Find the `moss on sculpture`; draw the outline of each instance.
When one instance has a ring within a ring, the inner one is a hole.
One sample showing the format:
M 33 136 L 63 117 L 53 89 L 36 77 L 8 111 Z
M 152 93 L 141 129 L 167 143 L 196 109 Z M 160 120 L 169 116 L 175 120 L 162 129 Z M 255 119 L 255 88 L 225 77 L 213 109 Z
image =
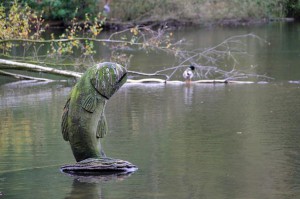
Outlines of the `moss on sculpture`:
M 62 168 L 73 169 L 75 171 L 85 169 L 86 162 L 87 158 L 91 162 L 96 162 L 100 171 L 104 164 L 108 164 L 115 165 L 116 162 L 121 160 L 112 161 L 115 159 L 107 158 L 101 146 L 100 139 L 104 137 L 108 130 L 104 112 L 106 103 L 109 98 L 127 81 L 127 72 L 125 68 L 120 65 L 115 63 L 105 62 L 106 63 L 101 63 L 90 68 L 86 71 L 72 90 L 64 108 L 61 127 L 64 140 L 69 141 L 71 146 L 72 151 L 77 163 L 73 165 L 68 165 Z M 115 167 L 111 167 L 112 171 Z

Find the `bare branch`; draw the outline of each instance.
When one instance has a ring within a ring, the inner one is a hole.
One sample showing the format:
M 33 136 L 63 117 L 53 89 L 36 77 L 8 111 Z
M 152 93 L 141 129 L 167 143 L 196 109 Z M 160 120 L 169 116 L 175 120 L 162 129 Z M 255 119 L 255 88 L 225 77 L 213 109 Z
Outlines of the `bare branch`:
M 163 76 L 167 78 L 165 79 L 168 79 L 168 75 L 163 74 L 159 74 L 159 72 L 151 73 L 145 73 L 141 72 L 131 71 L 129 69 L 128 74 L 138 75 L 143 76 L 152 76 L 150 77 L 157 76 Z
M 164 81 L 170 81 L 173 76 L 190 65 L 194 65 L 196 69 L 195 73 L 197 78 L 206 79 L 214 79 L 218 78 L 226 80 L 245 79 L 251 77 L 266 78 L 266 76 L 255 75 L 240 71 L 236 69 L 239 64 L 239 56 L 248 55 L 245 49 L 246 46 L 242 39 L 249 38 L 254 38 L 260 41 L 267 42 L 253 34 L 249 34 L 233 36 L 226 39 L 220 43 L 212 47 L 203 49 L 186 50 L 181 47 L 185 42 L 184 40 L 180 40 L 174 42 L 166 32 L 165 29 L 161 29 L 154 31 L 147 27 L 136 27 L 111 34 L 107 39 L 87 38 L 75 38 L 70 37 L 66 39 L 36 40 L 24 39 L 13 39 L 1 40 L 0 44 L 6 42 L 28 42 L 44 44 L 45 43 L 52 43 L 79 41 L 91 41 L 99 43 L 107 43 L 110 48 L 112 48 L 112 56 L 111 60 L 127 65 L 133 55 L 119 54 L 116 50 L 135 46 L 140 50 L 153 50 L 163 52 L 175 57 L 174 66 L 165 68 L 166 67 L 160 66 L 163 68 L 152 73 L 148 73 L 133 71 L 128 71 L 129 74 L 136 76 L 157 77 L 161 77 L 165 78 Z M 79 78 L 83 74 L 81 73 L 54 69 L 33 64 L 21 63 L 0 59 L 0 68 L 11 68 L 20 69 L 25 68 L 35 71 L 39 71 Z M 34 52 L 38 62 L 36 63 L 42 63 L 38 56 L 38 52 L 41 46 L 34 46 Z M 222 64 L 229 63 L 233 65 L 227 70 L 223 69 Z M 84 56 L 81 60 L 89 57 L 90 63 L 95 63 L 92 55 L 88 57 Z M 128 38 L 124 37 L 128 33 L 133 33 Z M 62 57 L 57 58 L 62 59 Z

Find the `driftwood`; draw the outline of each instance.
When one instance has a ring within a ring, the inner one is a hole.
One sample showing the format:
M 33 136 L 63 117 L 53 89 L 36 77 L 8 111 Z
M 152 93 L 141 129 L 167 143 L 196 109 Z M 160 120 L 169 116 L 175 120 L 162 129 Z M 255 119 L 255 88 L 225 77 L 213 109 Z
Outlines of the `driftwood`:
M 90 158 L 79 162 L 78 162 L 74 164 L 65 165 L 61 167 L 61 171 L 67 173 L 74 175 L 97 175 L 110 174 L 119 173 L 128 174 L 133 172 L 137 170 L 138 168 L 130 162 L 118 159 L 104 158 L 100 158 L 96 159 L 92 158 Z
M 32 64 L 24 63 L 13 61 L 2 59 L 0 59 L 0 69 L 10 69 L 27 70 L 39 72 L 43 72 L 47 73 L 60 75 L 70 77 L 80 78 L 82 74 L 77 72 L 64 70 L 55 69 L 50 67 L 46 67 L 38 65 Z
M 187 82 L 178 80 L 167 80 L 155 78 L 146 78 L 144 79 L 140 79 L 136 80 L 130 79 L 127 80 L 127 83 L 157 83 L 174 84 L 192 84 L 196 83 L 205 84 L 215 84 L 220 83 L 225 84 L 229 83 L 244 84 L 248 84 L 255 83 L 252 81 L 239 81 L 222 79 L 212 80 L 199 80 Z
M 143 79 L 137 79 L 139 80 L 129 79 L 128 78 L 127 83 L 166 83 L 167 81 L 162 79 L 154 78 L 147 78 Z

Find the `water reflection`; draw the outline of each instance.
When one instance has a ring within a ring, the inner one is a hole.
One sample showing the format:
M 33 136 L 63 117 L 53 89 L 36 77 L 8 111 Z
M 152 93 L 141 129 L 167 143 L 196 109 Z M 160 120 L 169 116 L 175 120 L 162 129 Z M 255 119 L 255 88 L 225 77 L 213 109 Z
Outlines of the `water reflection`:
M 55 141 L 51 141 L 50 137 L 56 134 L 60 129 L 57 120 L 61 113 L 60 108 L 52 108 L 62 101 L 55 96 L 66 96 L 70 88 L 60 84 L 47 84 L 43 83 L 39 84 L 34 84 L 29 81 L 11 83 L 0 86 L 0 94 L 1 98 L 0 103 L 1 120 L 0 125 L 0 145 L 1 155 L 0 159 L 1 163 L 1 170 L 3 171 L 23 168 L 32 165 L 32 161 L 37 163 L 37 166 L 39 166 L 56 163 L 56 160 L 46 158 L 52 152 L 48 150 L 55 148 Z
M 104 193 L 102 189 L 103 183 L 107 183 L 112 181 L 115 182 L 120 182 L 124 180 L 132 174 L 130 173 L 120 173 L 118 174 L 112 174 L 93 176 L 83 176 L 69 175 L 73 180 L 71 191 L 71 192 L 66 195 L 65 199 L 88 198 L 91 199 L 104 199 L 106 198 Z
M 74 161 L 69 145 L 62 139 L 60 129 L 60 118 L 64 103 L 71 88 L 60 85 L 43 85 L 35 87 L 19 88 L 0 90 L 1 95 L 0 168 L 1 166 L 0 191 L 8 198 L 32 198 L 32 188 L 37 194 L 48 195 L 47 190 L 55 190 L 56 198 L 87 196 L 91 198 L 241 198 L 281 198 L 295 195 L 300 189 L 299 152 L 299 125 L 300 109 L 298 101 L 300 92 L 298 84 L 278 84 L 226 85 L 221 84 L 193 85 L 188 87 L 184 84 L 171 85 L 165 84 L 127 84 L 114 96 L 108 102 L 106 114 L 110 131 L 103 143 L 109 156 L 125 159 L 135 163 L 141 170 L 123 181 L 119 176 L 95 178 L 70 177 L 59 173 L 59 166 Z M 50 194 L 47 198 L 54 198 Z
M 190 84 L 186 84 L 184 88 L 184 103 L 187 105 L 192 105 L 193 101 L 192 98 L 193 100 L 193 94 L 194 86 Z
M 117 117 L 119 122 L 132 124 L 135 128 L 128 130 L 132 134 L 131 139 L 138 138 L 132 148 L 127 148 L 127 152 L 136 158 L 135 162 L 142 168 L 147 170 L 150 174 L 145 174 L 153 184 L 152 188 L 153 194 L 157 194 L 162 198 L 174 197 L 183 198 L 191 197 L 240 198 L 276 198 L 277 190 L 281 193 L 288 191 L 291 195 L 295 194 L 290 184 L 285 183 L 292 178 L 289 173 L 299 166 L 298 161 L 288 164 L 293 160 L 286 155 L 287 151 L 298 154 L 299 147 L 291 144 L 286 135 L 299 137 L 294 130 L 296 123 L 291 117 L 298 118 L 300 107 L 295 101 L 300 94 L 299 87 L 287 84 L 283 85 L 271 84 L 241 85 L 217 85 L 194 85 L 190 87 L 183 85 L 168 85 L 156 87 L 154 92 L 153 87 L 139 86 L 125 87 L 108 107 L 108 111 L 118 107 L 119 114 Z M 110 143 L 117 144 L 122 148 L 127 144 L 110 140 Z M 117 104 L 123 99 L 127 106 L 121 107 Z M 115 133 L 112 137 L 124 137 L 123 133 Z M 119 132 L 118 127 L 113 127 L 112 131 Z M 147 157 L 138 155 L 147 153 Z M 292 174 L 299 176 L 299 171 Z M 292 145 L 296 148 L 290 150 Z M 179 191 L 174 193 L 174 189 Z M 164 194 L 169 197 L 160 195 Z
M 72 191 L 64 198 L 67 199 L 74 199 L 78 198 L 79 199 L 83 198 L 98 199 L 103 199 L 105 198 L 103 195 L 100 183 L 96 183 L 92 184 L 88 182 L 81 182 L 75 179 L 74 180 L 72 186 Z

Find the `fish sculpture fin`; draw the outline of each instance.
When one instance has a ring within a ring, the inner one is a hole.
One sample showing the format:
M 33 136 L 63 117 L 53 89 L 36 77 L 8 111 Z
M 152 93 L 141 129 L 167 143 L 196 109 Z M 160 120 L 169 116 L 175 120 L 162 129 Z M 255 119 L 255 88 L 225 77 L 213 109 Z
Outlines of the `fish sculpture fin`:
M 83 109 L 84 109 L 88 112 L 93 113 L 95 111 L 97 102 L 97 97 L 95 95 L 91 94 L 89 95 L 85 98 L 83 100 L 81 105 Z
M 108 130 L 107 125 L 106 118 L 104 114 L 103 113 L 99 121 L 98 122 L 97 130 L 96 133 L 96 137 L 98 138 L 102 138 L 107 134 Z
M 68 130 L 68 114 L 69 110 L 70 98 L 69 98 L 66 103 L 64 107 L 62 118 L 61 128 L 63 137 L 65 141 L 69 141 Z

